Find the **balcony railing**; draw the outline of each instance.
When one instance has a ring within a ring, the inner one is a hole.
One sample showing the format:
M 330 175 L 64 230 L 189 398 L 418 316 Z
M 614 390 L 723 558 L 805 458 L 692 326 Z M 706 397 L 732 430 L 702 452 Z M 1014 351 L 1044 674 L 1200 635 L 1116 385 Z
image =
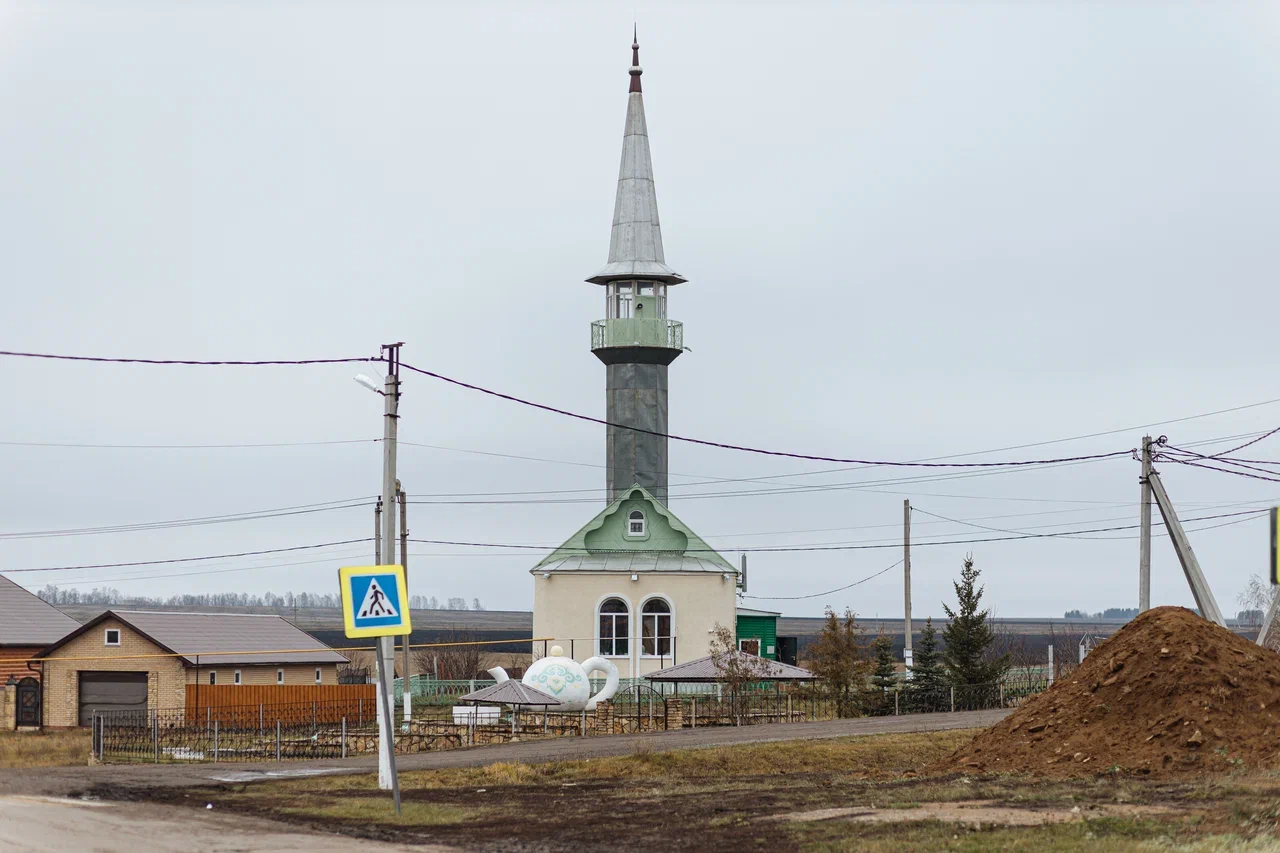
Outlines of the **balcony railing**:
M 627 347 L 636 346 L 683 350 L 683 328 L 680 322 L 662 319 L 634 318 L 593 321 L 591 331 L 592 337 L 591 350 L 613 347 Z

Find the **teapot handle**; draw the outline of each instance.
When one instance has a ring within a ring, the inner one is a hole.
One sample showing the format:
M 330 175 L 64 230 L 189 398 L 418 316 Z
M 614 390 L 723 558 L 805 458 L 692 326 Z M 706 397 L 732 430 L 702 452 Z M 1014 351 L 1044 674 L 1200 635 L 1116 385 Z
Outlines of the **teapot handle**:
M 617 692 L 619 685 L 619 671 L 615 664 L 603 657 L 595 656 L 583 662 L 582 667 L 589 680 L 592 671 L 602 671 L 606 673 L 606 685 L 600 692 L 590 698 L 583 709 L 589 711 L 594 710 L 598 702 L 610 700 Z

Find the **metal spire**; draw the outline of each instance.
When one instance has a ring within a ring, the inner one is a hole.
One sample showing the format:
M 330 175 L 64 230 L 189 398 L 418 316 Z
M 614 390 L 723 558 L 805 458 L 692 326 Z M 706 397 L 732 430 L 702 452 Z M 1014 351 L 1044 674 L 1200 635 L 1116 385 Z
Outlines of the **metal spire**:
M 687 280 L 668 266 L 665 262 L 640 79 L 643 70 L 639 65 L 637 37 L 633 29 L 632 65 L 629 70 L 630 84 L 623 145 L 607 265 L 586 281 L 603 285 L 613 280 L 646 279 L 676 284 Z
M 633 23 L 632 65 L 629 71 L 630 78 L 630 85 L 629 92 L 634 93 L 639 93 L 642 91 L 640 78 L 643 72 L 639 62 L 638 52 L 639 48 L 638 41 L 638 27 Z

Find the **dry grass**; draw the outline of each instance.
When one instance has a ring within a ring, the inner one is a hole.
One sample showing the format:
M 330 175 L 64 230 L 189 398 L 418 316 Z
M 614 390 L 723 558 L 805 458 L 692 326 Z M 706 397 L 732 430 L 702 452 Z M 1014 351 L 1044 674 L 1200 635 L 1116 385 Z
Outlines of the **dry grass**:
M 91 742 L 89 730 L 75 729 L 64 731 L 32 732 L 0 732 L 0 768 L 7 769 L 70 766 L 88 766 Z
M 639 748 L 627 756 L 539 763 L 503 762 L 477 767 L 401 773 L 401 790 L 461 789 L 497 786 L 563 785 L 567 783 L 659 779 L 668 784 L 685 781 L 701 781 L 737 776 L 781 776 L 810 773 L 839 773 L 855 779 L 896 778 L 937 761 L 973 737 L 973 729 L 923 733 L 871 735 L 816 741 L 797 741 L 713 748 L 666 751 Z M 377 780 L 371 776 L 330 776 L 253 786 L 274 793 L 289 791 L 318 793 L 375 789 Z

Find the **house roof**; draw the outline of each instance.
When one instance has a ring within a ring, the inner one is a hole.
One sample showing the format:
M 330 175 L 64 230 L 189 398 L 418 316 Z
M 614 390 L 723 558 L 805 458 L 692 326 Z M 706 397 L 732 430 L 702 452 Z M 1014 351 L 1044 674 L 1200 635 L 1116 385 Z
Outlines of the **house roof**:
M 79 623 L 56 608 L 7 578 L 0 576 L 0 646 L 43 646 L 53 643 L 79 627 Z
M 735 615 L 742 616 L 777 617 L 782 616 L 781 612 L 770 611 L 750 608 L 738 607 Z
M 201 665 L 346 663 L 348 659 L 277 615 L 108 610 L 39 653 L 38 657 L 46 657 L 60 647 L 110 618 L 116 619 L 132 628 L 166 651 L 180 656 L 186 665 Z
M 658 682 L 713 682 L 719 679 L 713 656 L 708 656 L 685 663 L 665 668 L 645 676 L 647 680 Z M 809 670 L 734 650 L 739 657 L 748 658 L 761 670 L 759 678 L 752 678 L 753 681 L 799 681 L 814 680 L 817 676 Z
M 560 700 L 546 693 L 526 685 L 521 682 L 511 679 L 459 697 L 458 702 L 489 702 L 513 705 L 527 705 L 550 706 L 563 704 Z
M 731 573 L 736 577 L 738 570 L 721 556 L 647 490 L 638 483 L 624 492 L 559 547 L 532 568 L 531 573 L 554 572 L 603 572 L 636 573 L 644 572 Z M 680 550 L 646 550 L 640 542 L 635 549 L 595 550 L 586 548 L 587 535 L 603 526 L 607 518 L 620 511 L 622 503 L 636 498 L 636 493 L 670 524 L 671 528 L 686 537 L 687 544 Z

